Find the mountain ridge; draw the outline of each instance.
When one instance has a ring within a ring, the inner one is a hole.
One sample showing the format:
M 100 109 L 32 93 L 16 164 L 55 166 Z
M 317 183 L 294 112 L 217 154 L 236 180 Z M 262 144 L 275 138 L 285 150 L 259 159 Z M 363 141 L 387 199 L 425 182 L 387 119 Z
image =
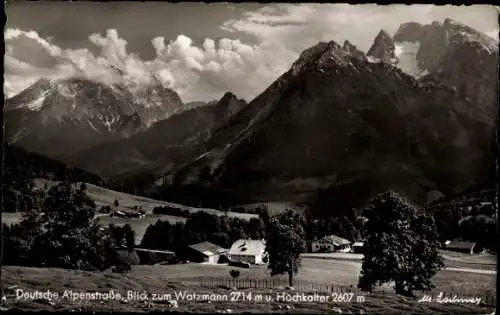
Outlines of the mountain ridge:
M 132 176 L 141 172 L 153 172 L 164 163 L 168 165 L 178 160 L 183 161 L 190 153 L 189 147 L 194 143 L 207 138 L 211 133 L 211 129 L 220 124 L 244 107 L 246 103 L 231 93 L 227 93 L 217 102 L 212 102 L 206 105 L 184 110 L 154 124 L 148 129 L 137 133 L 129 137 L 106 143 L 58 157 L 62 160 L 76 165 L 107 177 L 112 177 Z

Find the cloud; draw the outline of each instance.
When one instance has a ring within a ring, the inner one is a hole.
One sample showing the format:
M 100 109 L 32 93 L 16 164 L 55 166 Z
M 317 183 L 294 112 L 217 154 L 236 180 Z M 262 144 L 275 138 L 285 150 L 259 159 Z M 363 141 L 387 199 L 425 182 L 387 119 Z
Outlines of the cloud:
M 295 54 L 291 54 L 281 45 L 250 46 L 239 41 L 223 38 L 217 42 L 207 38 L 201 47 L 195 46 L 189 37 L 182 35 L 166 44 L 163 37 L 152 38 L 151 43 L 157 54 L 156 59 L 145 61 L 126 51 L 127 42 L 119 36 L 117 30 L 109 29 L 105 36 L 90 34 L 89 41 L 101 49 L 98 57 L 86 49 L 63 49 L 52 44 L 33 31 L 24 31 L 10 28 L 6 32 L 6 55 L 5 69 L 7 85 L 5 92 L 10 96 L 19 92 L 40 77 L 57 78 L 82 77 L 106 84 L 126 84 L 132 89 L 151 84 L 156 80 L 178 92 L 184 102 L 199 100 L 209 101 L 219 98 L 227 91 L 231 91 L 239 96 L 250 100 L 280 75 L 295 58 Z
M 50 38 L 41 38 L 37 32 L 12 29 L 5 30 L 5 93 L 12 95 L 27 87 L 40 77 L 58 78 L 81 77 L 107 84 L 126 84 L 132 89 L 158 82 L 177 91 L 184 102 L 201 100 L 208 101 L 219 98 L 226 92 L 230 91 L 250 101 L 289 68 L 291 64 L 303 50 L 321 41 L 334 40 L 341 43 L 348 40 L 366 52 L 381 28 L 393 34 L 401 24 L 410 21 L 428 23 L 434 20 L 442 21 L 448 17 L 469 25 L 489 35 L 498 38 L 497 10 L 491 6 L 469 6 L 393 5 L 387 6 L 335 4 L 278 4 L 245 13 L 239 18 L 224 22 L 220 28 L 231 34 L 233 39 L 224 38 L 217 40 L 208 38 L 199 46 L 195 45 L 191 38 L 181 34 L 174 40 L 168 42 L 161 36 L 150 39 L 157 56 L 151 60 L 141 60 L 138 56 L 127 51 L 127 41 L 120 37 L 117 30 L 111 29 L 103 34 L 91 34 L 87 39 L 101 51 L 96 55 L 86 49 L 65 49 L 54 45 Z M 248 34 L 257 40 L 251 45 L 234 39 Z
M 498 14 L 495 7 L 483 5 L 463 6 L 406 5 L 398 4 L 386 6 L 381 6 L 374 4 L 353 5 L 345 4 L 305 4 L 299 5 L 282 4 L 267 6 L 259 10 L 245 13 L 242 18 L 226 21 L 222 28 L 228 31 L 237 33 L 242 32 L 252 35 L 262 41 L 279 41 L 284 45 L 297 53 L 318 42 L 334 40 L 338 42 L 348 40 L 364 51 L 368 50 L 378 32 L 383 29 L 393 34 L 401 24 L 411 21 L 422 23 L 429 23 L 435 20 L 442 21 L 448 17 L 471 26 L 483 32 L 494 32 L 498 30 Z
M 485 33 L 485 34 L 494 39 L 498 42 L 499 40 L 499 31 L 497 30 L 493 30 L 495 31 L 490 31 Z

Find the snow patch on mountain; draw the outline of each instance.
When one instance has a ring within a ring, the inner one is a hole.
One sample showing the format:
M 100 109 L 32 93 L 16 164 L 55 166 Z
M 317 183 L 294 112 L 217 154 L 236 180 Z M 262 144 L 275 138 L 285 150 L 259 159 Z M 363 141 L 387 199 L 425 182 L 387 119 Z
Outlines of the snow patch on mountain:
M 76 95 L 76 93 L 70 89 L 68 85 L 62 84 L 58 84 L 57 89 L 58 93 L 62 96 L 69 99 L 74 98 Z
M 417 41 L 413 42 L 407 41 L 402 42 L 395 42 L 395 55 L 398 60 L 396 67 L 397 67 L 407 74 L 412 76 L 418 78 L 428 73 L 426 69 L 421 69 L 418 65 L 417 54 L 420 48 L 420 42 Z
M 41 109 L 45 100 L 47 92 L 42 94 L 40 94 L 37 98 L 30 102 L 25 105 L 25 108 L 32 111 L 36 111 Z

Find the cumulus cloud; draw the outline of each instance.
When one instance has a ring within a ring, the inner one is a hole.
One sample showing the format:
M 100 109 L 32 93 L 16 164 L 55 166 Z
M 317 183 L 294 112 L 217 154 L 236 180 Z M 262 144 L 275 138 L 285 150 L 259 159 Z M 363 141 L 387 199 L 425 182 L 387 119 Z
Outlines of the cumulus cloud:
M 145 61 L 126 51 L 127 42 L 119 36 L 117 31 L 112 29 L 107 31 L 105 36 L 94 34 L 89 35 L 89 41 L 100 48 L 100 54 L 96 56 L 87 49 L 63 49 L 52 44 L 47 40 L 42 38 L 34 31 L 24 31 L 16 29 L 8 29 L 5 36 L 6 40 L 5 76 L 8 83 L 4 88 L 5 93 L 11 97 L 40 77 L 57 78 L 82 77 L 107 84 L 126 84 L 132 89 L 159 81 L 165 86 L 176 90 L 184 102 L 203 100 L 207 101 L 219 98 L 227 91 L 231 91 L 239 96 L 250 100 L 275 79 L 287 68 L 295 56 L 291 54 L 281 45 L 250 46 L 238 40 L 222 39 L 217 42 L 207 38 L 201 47 L 195 46 L 189 37 L 181 35 L 167 44 L 162 36 L 154 38 L 150 41 L 157 54 L 156 59 Z
M 121 38 L 117 30 L 111 29 L 104 34 L 91 34 L 88 39 L 100 52 L 97 56 L 86 49 L 64 49 L 53 44 L 49 38 L 41 38 L 37 32 L 12 29 L 5 30 L 5 93 L 10 96 L 27 87 L 40 77 L 58 78 L 81 77 L 108 84 L 125 84 L 132 88 L 158 82 L 178 92 L 184 102 L 202 100 L 207 101 L 219 98 L 228 90 L 250 101 L 289 68 L 300 52 L 317 42 L 335 40 L 341 43 L 347 39 L 366 52 L 381 28 L 393 34 L 401 24 L 410 21 L 428 23 L 434 20 L 442 21 L 448 17 L 467 24 L 481 31 L 498 38 L 498 25 L 496 9 L 490 6 L 459 6 L 403 5 L 380 6 L 374 5 L 320 4 L 280 4 L 266 6 L 258 10 L 244 13 L 240 18 L 227 21 L 219 27 L 238 38 L 242 33 L 253 36 L 257 41 L 251 45 L 238 40 L 225 38 L 218 40 L 207 38 L 199 47 L 188 37 L 181 34 L 174 40 L 167 42 L 161 35 L 150 40 L 157 55 L 153 60 L 141 60 L 138 56 L 127 51 L 127 41 Z

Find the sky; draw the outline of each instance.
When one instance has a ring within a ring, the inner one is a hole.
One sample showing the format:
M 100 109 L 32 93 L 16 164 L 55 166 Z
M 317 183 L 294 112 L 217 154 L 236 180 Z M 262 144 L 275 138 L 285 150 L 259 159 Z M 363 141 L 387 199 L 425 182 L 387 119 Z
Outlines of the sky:
M 437 20 L 443 22 L 446 17 L 466 24 L 486 34 L 498 39 L 498 11 L 496 7 L 483 5 L 465 6 L 399 5 L 381 6 L 374 5 L 320 4 L 209 3 L 123 2 L 23 2 L 6 3 L 7 20 L 5 30 L 4 91 L 7 97 L 13 96 L 43 77 L 56 79 L 60 78 L 81 77 L 107 84 L 120 83 L 136 86 L 160 81 L 163 85 L 177 91 L 183 101 L 209 101 L 220 98 L 228 90 L 249 102 L 289 68 L 303 50 L 322 41 L 334 40 L 342 44 L 346 39 L 366 52 L 381 28 L 393 35 L 401 24 L 412 21 L 424 24 Z M 123 76 L 117 74 L 117 68 L 124 72 Z

